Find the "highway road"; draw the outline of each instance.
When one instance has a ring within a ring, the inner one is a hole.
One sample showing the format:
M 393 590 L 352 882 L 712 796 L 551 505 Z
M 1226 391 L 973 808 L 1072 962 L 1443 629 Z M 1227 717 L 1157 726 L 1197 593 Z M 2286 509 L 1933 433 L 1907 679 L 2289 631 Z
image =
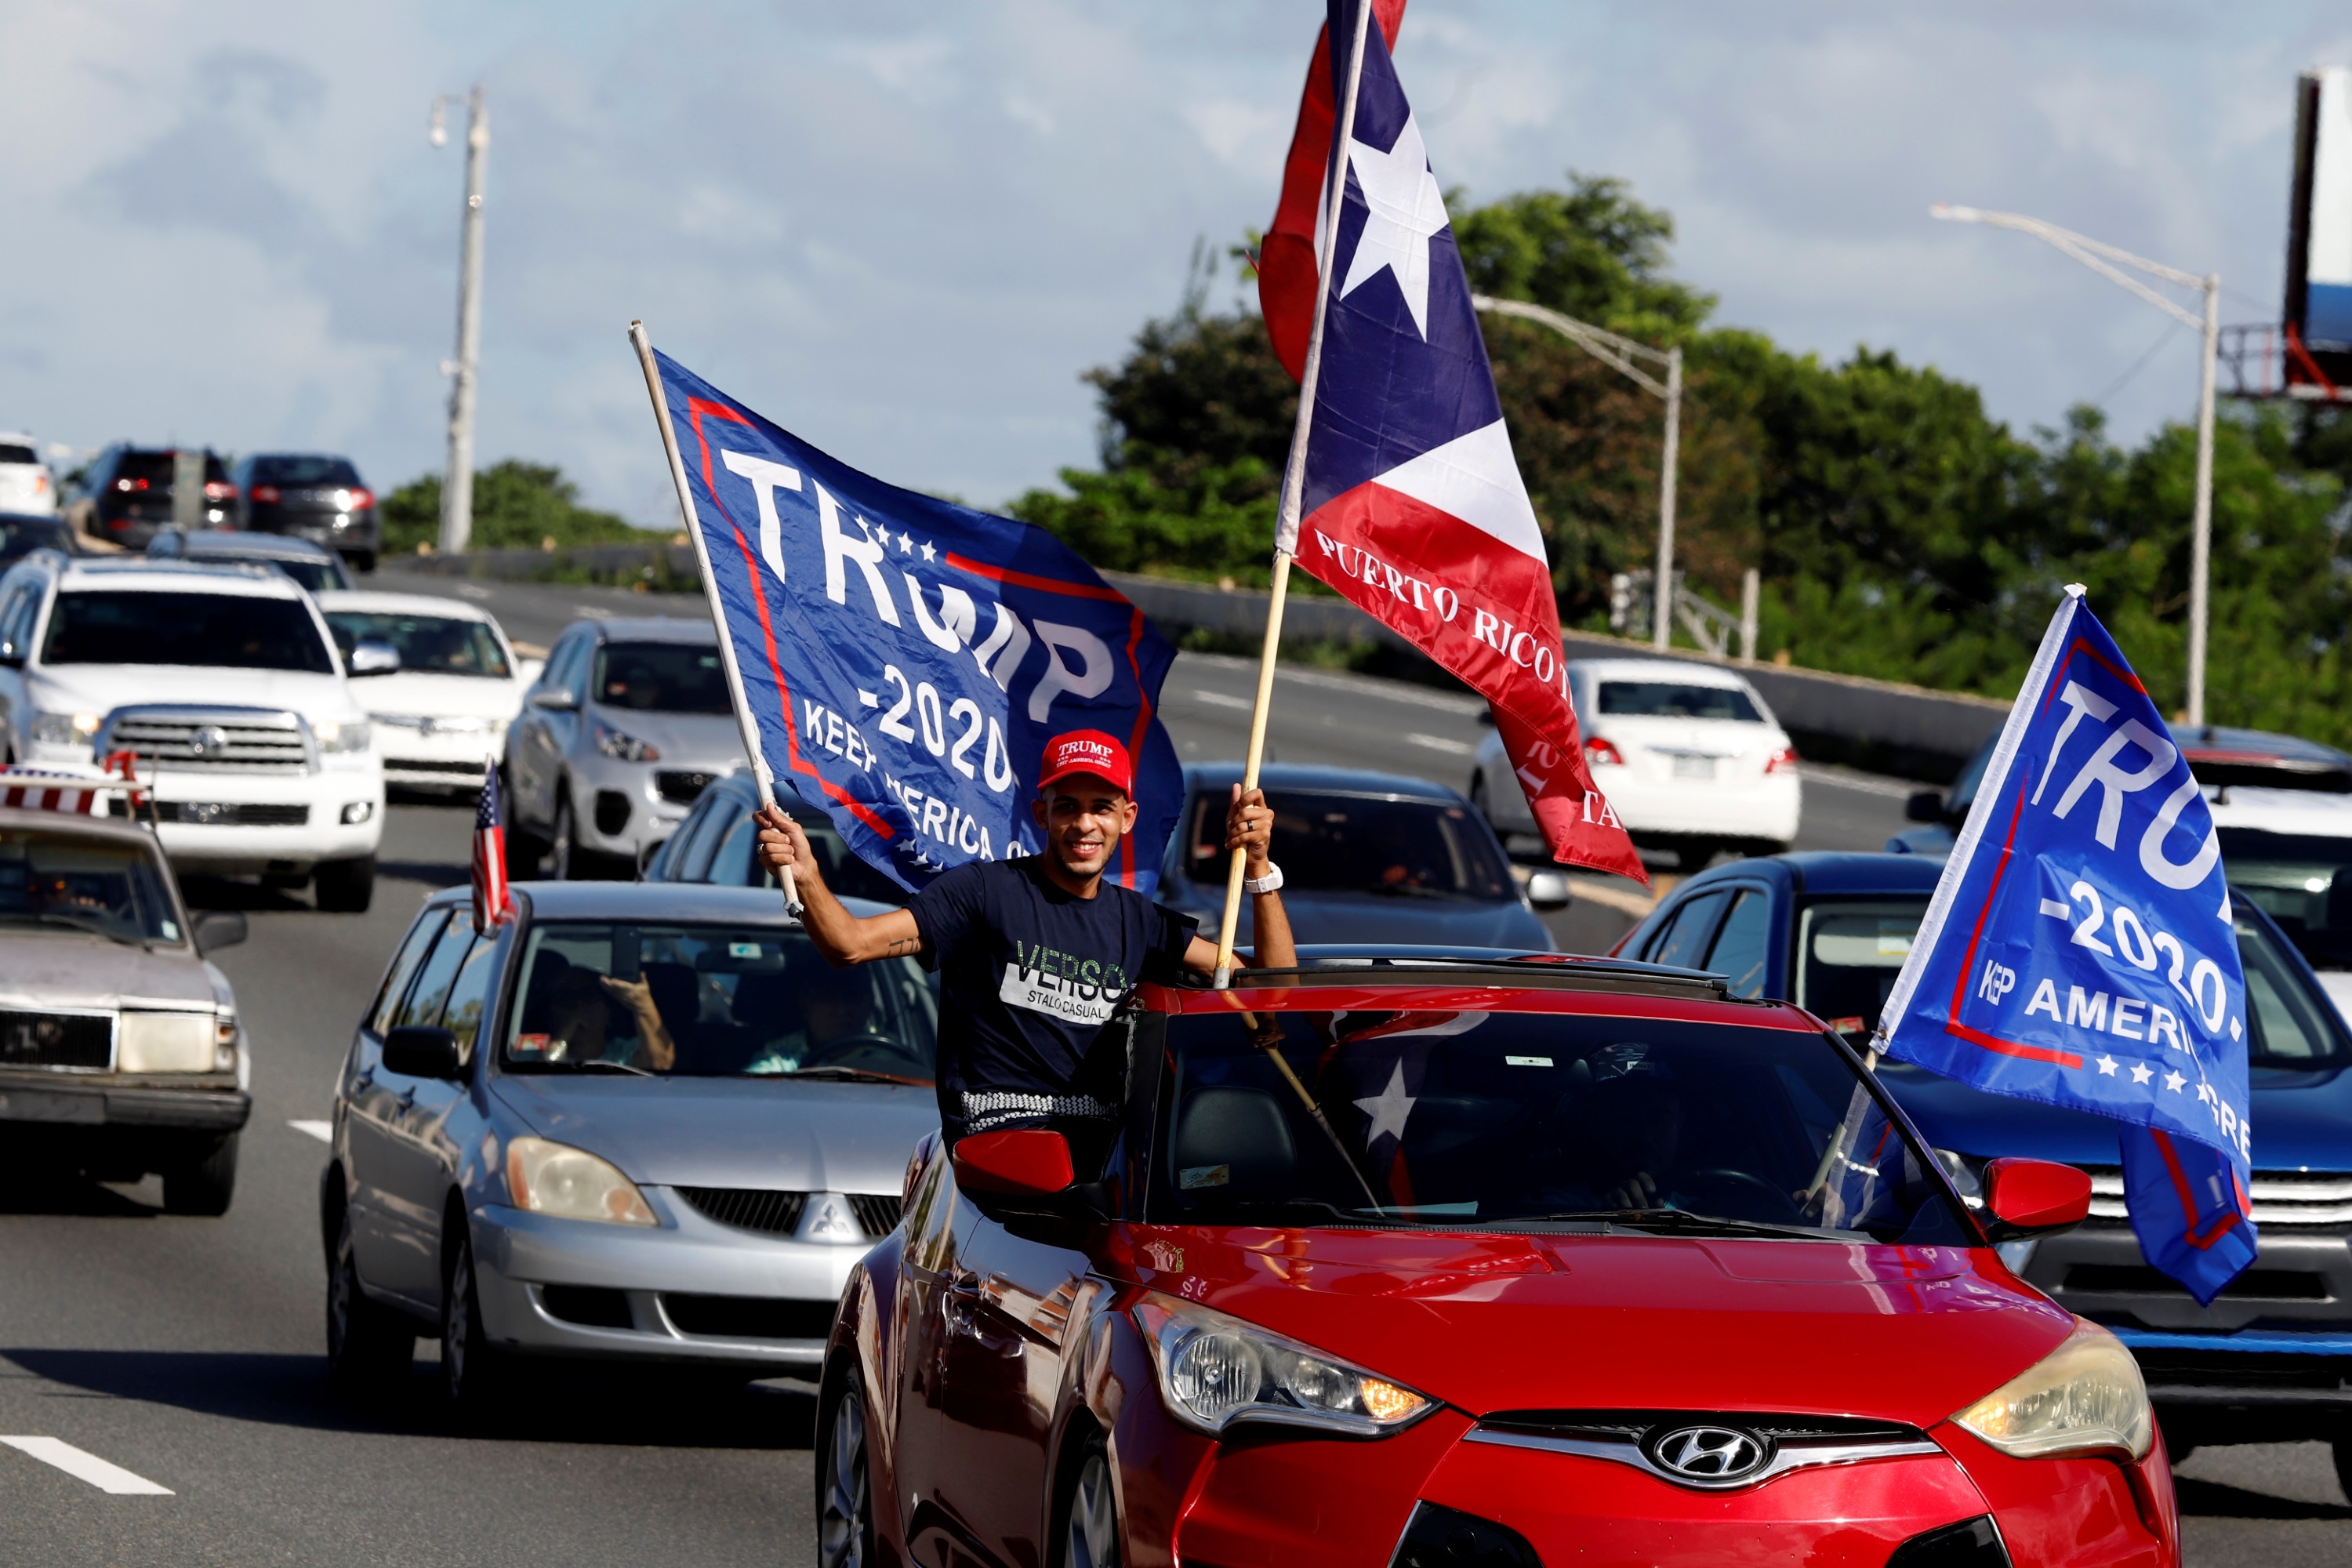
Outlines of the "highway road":
M 329 1396 L 320 1357 L 323 1277 L 316 1220 L 322 1121 L 338 1063 L 396 936 L 428 889 L 464 880 L 470 813 L 464 805 L 399 804 L 390 812 L 375 908 L 365 916 L 321 916 L 300 900 L 229 884 L 192 884 L 197 900 L 249 910 L 253 940 L 223 954 L 255 1040 L 255 1100 L 235 1209 L 223 1220 L 162 1215 L 158 1184 L 100 1185 L 0 1169 L 0 1564 L 79 1565 L 557 1563 L 571 1567 L 810 1563 L 810 1402 L 788 1382 L 725 1394 L 579 1375 L 541 1384 L 489 1433 L 454 1433 L 435 1408 L 427 1345 L 410 1388 L 381 1410 L 355 1410 Z M 2321 1446 L 2204 1449 L 2180 1470 L 2191 1561 L 2199 1568 L 2312 1568 L 2352 1560 L 2352 1516 Z M 1277 757 L 1412 771 L 1459 784 L 1477 734 L 1475 704 L 1440 693 L 1301 669 L 1278 683 Z M 1244 661 L 1186 655 L 1166 690 L 1168 721 L 1186 758 L 1234 755 L 1243 738 L 1251 671 Z M 436 586 L 486 601 L 518 637 L 543 643 L 577 615 L 644 613 L 663 602 L 605 590 L 465 584 L 386 574 L 383 586 Z M 1888 780 L 1810 775 L 1806 844 L 1874 847 L 1900 817 L 1902 786 Z M 1632 917 L 1620 890 L 1585 897 L 1555 931 L 1608 940 Z

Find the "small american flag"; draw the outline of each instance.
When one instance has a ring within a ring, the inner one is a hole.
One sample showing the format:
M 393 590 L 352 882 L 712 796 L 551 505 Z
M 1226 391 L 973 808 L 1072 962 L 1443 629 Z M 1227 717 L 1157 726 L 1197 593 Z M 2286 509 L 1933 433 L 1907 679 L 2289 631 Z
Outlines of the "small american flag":
M 478 931 L 485 931 L 512 912 L 508 880 L 500 796 L 495 763 L 486 764 L 485 777 L 478 802 L 472 856 L 473 916 Z

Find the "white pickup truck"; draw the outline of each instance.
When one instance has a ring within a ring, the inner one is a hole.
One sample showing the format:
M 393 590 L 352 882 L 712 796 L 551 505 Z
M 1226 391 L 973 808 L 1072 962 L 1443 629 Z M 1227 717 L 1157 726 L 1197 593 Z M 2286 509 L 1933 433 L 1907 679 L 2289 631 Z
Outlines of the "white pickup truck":
M 46 550 L 30 554 L 0 579 L 0 743 L 10 762 L 87 764 L 122 751 L 136 753 L 140 776 L 152 775 L 157 829 L 165 853 L 178 871 L 254 876 L 282 886 L 310 879 L 320 909 L 359 912 L 370 905 L 385 791 L 365 709 L 348 688 L 345 666 L 313 602 L 293 581 L 265 566 L 75 559 Z M 362 644 L 350 659 L 351 679 L 398 668 L 394 649 Z

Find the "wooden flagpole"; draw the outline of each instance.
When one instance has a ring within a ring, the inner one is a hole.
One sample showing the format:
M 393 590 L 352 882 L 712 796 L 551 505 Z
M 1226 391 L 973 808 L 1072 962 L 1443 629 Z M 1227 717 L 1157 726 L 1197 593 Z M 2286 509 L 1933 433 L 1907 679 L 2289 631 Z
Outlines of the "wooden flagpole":
M 743 745 L 753 768 L 761 808 L 772 808 L 776 805 L 772 772 L 765 759 L 757 726 L 745 696 L 738 661 L 681 455 L 668 412 L 651 342 L 641 321 L 632 321 L 627 332 L 644 372 L 688 537 L 695 552 L 709 607 L 717 631 L 722 666 Z M 799 920 L 804 910 L 790 867 L 780 872 L 787 914 Z
M 1257 787 L 1293 552 L 1283 542 L 1286 531 L 1293 547 L 1303 508 L 1304 467 L 1318 385 L 1339 218 L 1342 205 L 1367 35 L 1374 0 L 1359 0 L 1342 110 L 1335 127 L 1328 173 L 1318 287 L 1307 356 L 1302 370 L 1298 411 L 1286 470 L 1271 576 L 1271 591 L 1242 785 L 1245 793 Z M 1238 847 L 1233 852 L 1220 927 L 1213 983 L 1221 990 L 1231 986 L 1246 851 Z

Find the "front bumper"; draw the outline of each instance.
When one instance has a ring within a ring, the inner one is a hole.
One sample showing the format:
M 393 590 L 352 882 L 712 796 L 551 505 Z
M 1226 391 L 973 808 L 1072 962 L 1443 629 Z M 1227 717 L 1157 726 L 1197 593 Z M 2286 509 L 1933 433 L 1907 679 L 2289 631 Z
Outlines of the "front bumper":
M 505 724 L 486 730 L 448 731 L 437 728 L 429 732 L 410 725 L 391 722 L 376 720 L 375 737 L 386 784 L 406 787 L 448 789 L 472 794 L 480 789 L 486 765 L 498 760 L 504 752 Z
M 309 510 L 290 510 L 281 507 L 255 509 L 248 524 L 252 531 L 300 538 L 346 553 L 378 550 L 381 532 L 377 511 L 369 508 L 352 513 Z
M 112 1129 L 167 1132 L 186 1131 L 224 1134 L 240 1130 L 250 1117 L 251 1096 L 236 1085 L 234 1074 L 120 1077 L 113 1075 L 38 1076 L 20 1073 L 0 1074 L 0 1121 L 16 1133 L 35 1123 L 54 1130 Z
M 471 1211 L 483 1323 L 490 1342 L 522 1353 L 761 1368 L 770 1376 L 818 1368 L 842 1289 L 871 1243 L 807 1243 L 736 1229 L 705 1218 L 659 1186 L 641 1187 L 664 1223 L 647 1227 L 552 1218 L 499 1205 L 482 1205 Z M 749 1326 L 808 1331 L 782 1333 L 743 1331 Z
M 159 841 L 176 869 L 225 875 L 306 874 L 320 863 L 374 855 L 381 840 L 384 805 L 383 779 L 377 768 L 298 774 L 202 773 L 166 771 L 158 777 L 154 796 L 164 820 L 158 826 Z M 362 816 L 356 824 L 343 821 L 348 811 Z
M 664 775 L 699 777 L 709 783 L 725 775 L 740 759 L 632 763 L 607 757 L 583 742 L 584 755 L 573 758 L 571 778 L 578 844 L 593 852 L 635 859 L 646 846 L 657 844 L 674 833 L 692 808 L 699 791 L 688 793 L 673 785 L 666 792 Z

